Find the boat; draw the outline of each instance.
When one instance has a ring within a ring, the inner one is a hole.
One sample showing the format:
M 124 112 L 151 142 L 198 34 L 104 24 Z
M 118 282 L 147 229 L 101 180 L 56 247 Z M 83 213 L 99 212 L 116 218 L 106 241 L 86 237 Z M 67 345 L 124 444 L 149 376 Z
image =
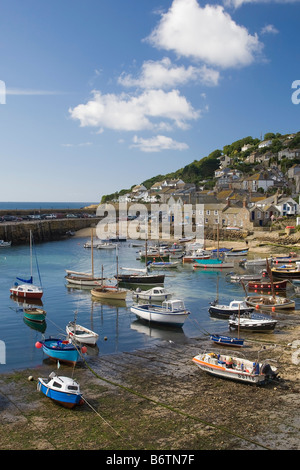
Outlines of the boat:
M 29 279 L 24 279 L 17 277 L 17 281 L 21 281 L 22 284 L 15 282 L 13 286 L 10 290 L 11 294 L 14 296 L 26 299 L 41 299 L 43 295 L 43 291 L 42 287 L 33 284 L 33 280 L 32 255 L 32 250 L 33 242 L 32 231 L 30 231 L 30 274 L 31 274 Z M 40 274 L 38 269 L 39 279 L 41 284 Z
M 178 299 L 172 300 L 167 300 L 162 303 L 162 305 L 154 305 L 150 304 L 140 305 L 133 305 L 131 308 L 131 312 L 135 314 L 139 319 L 146 320 L 152 322 L 170 325 L 175 326 L 182 327 L 190 312 L 186 309 L 183 301 Z
M 190 251 L 183 256 L 182 261 L 184 263 L 190 263 L 194 262 L 198 259 L 207 259 L 211 258 L 211 253 L 209 253 L 205 250 L 202 249 L 198 250 Z
M 76 323 L 76 321 L 72 321 L 67 324 L 66 329 L 67 334 L 69 338 L 73 340 L 73 339 L 77 342 L 86 344 L 95 345 L 99 337 L 99 335 L 93 331 L 87 328 Z
M 229 273 L 226 275 L 230 275 L 230 280 L 231 282 L 240 283 L 240 282 L 259 281 L 261 280 L 261 274 L 256 274 L 258 275 L 253 274 L 241 275 Z
M 247 285 L 248 289 L 257 290 L 266 290 L 270 291 L 272 288 L 272 284 L 270 280 L 268 281 L 261 281 L 263 280 L 256 281 L 250 280 L 252 281 L 248 281 Z M 278 281 L 273 283 L 275 291 L 276 290 L 286 290 L 287 286 L 289 282 L 288 280 L 281 280 L 283 281 Z
M 161 269 L 172 268 L 176 268 L 179 266 L 180 262 L 162 261 L 158 262 L 154 261 L 148 264 L 149 267 L 153 269 Z
M 262 384 L 277 377 L 278 373 L 276 368 L 267 363 L 261 363 L 238 357 L 212 353 L 205 353 L 197 355 L 193 358 L 193 362 L 201 369 L 215 376 L 251 384 Z
M 209 309 L 209 312 L 212 316 L 220 318 L 228 318 L 232 315 L 240 313 L 241 314 L 246 313 L 250 313 L 254 311 L 254 308 L 247 305 L 245 301 L 244 301 L 232 300 L 229 305 L 227 305 L 217 304 L 216 301 L 211 303 L 211 305 Z
M 290 252 L 288 255 L 282 256 L 278 256 L 276 255 L 272 256 L 272 262 L 274 266 L 274 264 L 283 263 L 293 263 L 298 262 L 300 261 L 300 257 L 294 252 Z
M 197 262 L 192 266 L 196 268 L 211 269 L 215 269 L 232 268 L 234 267 L 234 263 L 228 262 L 226 262 L 218 258 L 212 258 L 208 259 L 198 259 L 194 260 Z
M 295 309 L 295 301 L 285 297 L 268 295 L 261 295 L 259 296 L 248 296 L 244 299 L 247 305 L 255 308 L 261 310 L 270 310 Z
M 119 274 L 118 276 L 118 280 L 120 283 L 131 284 L 148 284 L 152 285 L 157 284 L 164 284 L 165 275 L 159 274 L 155 275 L 144 273 L 146 274 L 140 274 L 136 272 L 139 270 L 134 270 L 135 272 L 131 274 Z M 121 268 L 124 269 L 126 268 Z
M 112 249 L 116 249 L 117 246 L 118 245 L 112 242 L 106 242 L 104 243 L 100 243 L 96 245 L 96 248 L 99 249 L 108 249 L 108 250 Z
M 143 300 L 156 301 L 164 301 L 172 297 L 172 293 L 166 290 L 165 288 L 161 287 L 155 287 L 148 290 L 144 291 L 143 291 L 139 288 L 137 288 L 135 292 L 132 295 L 133 299 L 135 300 L 139 300 L 139 299 Z
M 133 268 L 121 267 L 122 270 L 133 271 L 133 274 L 125 274 L 119 273 L 115 276 L 119 282 L 129 284 L 148 284 L 152 285 L 159 284 L 164 284 L 165 274 L 148 274 L 147 255 L 145 258 L 145 268 Z M 145 253 L 147 253 L 147 242 L 146 240 Z
M 0 240 L 0 248 L 5 247 L 10 247 L 12 242 L 10 241 L 8 241 Z
M 300 262 L 296 262 L 294 265 L 288 264 L 290 265 L 283 265 L 279 267 L 273 268 L 271 268 L 272 273 L 275 278 L 281 278 L 293 280 L 294 279 L 300 279 Z
M 239 262 L 240 265 L 245 267 L 247 268 L 249 267 L 264 266 L 267 264 L 267 260 L 268 262 L 272 262 L 272 258 L 254 258 L 256 259 L 248 260 L 245 259 Z
M 121 289 L 117 286 L 106 286 L 105 285 L 98 287 L 94 287 L 91 291 L 91 295 L 96 298 L 99 299 L 108 299 L 125 300 L 127 295 L 127 289 Z
M 91 290 L 91 294 L 94 298 L 101 299 L 106 299 L 125 300 L 127 295 L 127 289 L 122 289 L 119 287 L 118 278 L 118 246 L 116 246 L 116 255 L 117 273 L 116 277 L 117 279 L 117 284 L 116 286 L 112 285 L 107 286 L 102 283 L 100 287 L 95 287 Z M 102 266 L 102 278 L 103 276 L 103 264 Z
M 67 408 L 71 409 L 78 405 L 82 405 L 84 401 L 80 392 L 80 386 L 75 380 L 68 377 L 62 376 L 57 376 L 53 371 L 48 378 L 38 378 L 37 390 L 43 393 L 45 396 Z
M 44 309 L 36 307 L 27 307 L 22 309 L 23 311 L 23 316 L 28 320 L 41 323 L 45 321 L 46 316 L 46 312 Z
M 79 272 L 78 271 L 66 270 L 67 274 L 65 277 L 69 284 L 78 286 L 82 287 L 87 286 L 87 287 L 92 286 L 98 286 L 101 281 L 103 281 L 103 278 L 99 276 L 95 276 L 94 273 L 93 249 L 95 245 L 93 241 L 93 228 L 91 231 L 91 241 L 89 246 L 91 247 L 91 273 Z
M 263 332 L 270 331 L 274 330 L 277 323 L 277 320 L 272 319 L 264 316 L 253 313 L 248 314 L 244 314 L 239 316 L 235 315 L 231 316 L 228 321 L 229 329 L 238 330 L 246 330 L 256 332 Z
M 69 364 L 74 366 L 80 358 L 80 354 L 78 348 L 69 341 L 50 337 L 50 338 L 37 342 L 36 345 L 37 349 L 42 347 L 44 353 L 52 360 L 61 362 Z
M 248 253 L 248 249 L 244 249 L 246 250 L 233 250 L 226 252 L 225 253 L 225 257 L 235 257 L 246 256 Z
M 227 336 L 225 335 L 214 334 L 210 335 L 210 338 L 215 344 L 224 346 L 237 347 L 243 347 L 244 343 L 244 339 L 236 337 Z

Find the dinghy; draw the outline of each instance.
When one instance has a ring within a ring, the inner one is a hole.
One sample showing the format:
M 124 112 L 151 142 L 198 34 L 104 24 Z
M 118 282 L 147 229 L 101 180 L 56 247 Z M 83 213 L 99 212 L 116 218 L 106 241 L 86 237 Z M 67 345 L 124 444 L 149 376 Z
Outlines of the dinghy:
M 66 330 L 67 334 L 70 339 L 73 340 L 73 339 L 77 342 L 86 344 L 95 345 L 99 337 L 99 335 L 91 330 L 85 327 L 78 324 L 74 321 L 67 323 Z

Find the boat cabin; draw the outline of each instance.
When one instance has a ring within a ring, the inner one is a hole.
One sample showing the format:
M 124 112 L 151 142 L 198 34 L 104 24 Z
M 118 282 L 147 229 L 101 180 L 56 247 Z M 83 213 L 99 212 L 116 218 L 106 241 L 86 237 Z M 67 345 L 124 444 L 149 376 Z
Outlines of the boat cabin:
M 170 312 L 180 311 L 185 310 L 185 306 L 183 300 L 174 299 L 172 300 L 167 300 L 162 303 L 162 307 L 166 310 Z

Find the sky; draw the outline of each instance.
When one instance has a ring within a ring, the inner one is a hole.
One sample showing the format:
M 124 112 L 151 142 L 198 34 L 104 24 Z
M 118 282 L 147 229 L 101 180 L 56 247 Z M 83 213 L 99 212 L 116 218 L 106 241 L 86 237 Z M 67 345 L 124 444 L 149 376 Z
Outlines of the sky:
M 102 195 L 129 188 L 153 176 L 170 173 L 243 137 L 263 138 L 267 132 L 286 134 L 299 131 L 300 103 L 300 0 L 223 0 L 207 2 L 196 0 L 0 0 L 0 147 L 1 169 L 0 201 L 49 201 L 100 202 Z

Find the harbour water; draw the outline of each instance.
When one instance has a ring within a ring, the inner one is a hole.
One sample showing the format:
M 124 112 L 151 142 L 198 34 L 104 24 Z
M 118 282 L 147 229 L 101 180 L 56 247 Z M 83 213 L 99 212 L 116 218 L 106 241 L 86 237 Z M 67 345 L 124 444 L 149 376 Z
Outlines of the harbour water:
M 17 308 L 23 306 L 10 297 L 10 288 L 18 276 L 25 278 L 30 275 L 30 265 L 29 246 L 15 246 L 0 249 L 0 300 L 1 304 L 0 327 L 0 340 L 5 344 L 5 363 L 0 363 L 0 373 L 17 369 L 37 367 L 46 359 L 41 349 L 35 348 L 35 343 L 45 336 L 64 337 L 67 323 L 73 320 L 76 313 L 78 323 L 91 329 L 99 334 L 99 338 L 96 349 L 89 348 L 88 354 L 104 355 L 131 351 L 153 345 L 162 340 L 183 343 L 190 338 L 200 337 L 205 333 L 219 333 L 228 331 L 228 321 L 211 318 L 208 312 L 209 304 L 218 297 L 221 303 L 229 303 L 232 299 L 244 299 L 244 291 L 240 284 L 229 283 L 228 270 L 222 272 L 198 269 L 194 269 L 192 264 L 185 264 L 176 269 L 165 270 L 165 288 L 174 293 L 175 298 L 182 298 L 191 314 L 181 329 L 176 328 L 152 326 L 140 322 L 130 310 L 132 303 L 132 295 L 128 293 L 126 302 L 92 300 L 90 289 L 83 289 L 67 286 L 65 269 L 87 272 L 91 271 L 91 250 L 83 247 L 88 238 L 74 238 L 65 240 L 40 244 L 35 247 L 44 293 L 42 300 L 43 307 L 46 311 L 46 329 L 42 332 L 25 322 L 22 313 Z M 94 272 L 100 275 L 102 265 L 105 277 L 114 277 L 117 267 L 115 250 L 94 250 Z M 132 240 L 119 244 L 118 253 L 119 267 L 143 268 L 143 263 L 136 259 L 139 248 L 132 246 Z M 38 283 L 37 270 L 33 262 L 34 283 Z M 296 298 L 296 307 L 299 312 L 300 298 Z

